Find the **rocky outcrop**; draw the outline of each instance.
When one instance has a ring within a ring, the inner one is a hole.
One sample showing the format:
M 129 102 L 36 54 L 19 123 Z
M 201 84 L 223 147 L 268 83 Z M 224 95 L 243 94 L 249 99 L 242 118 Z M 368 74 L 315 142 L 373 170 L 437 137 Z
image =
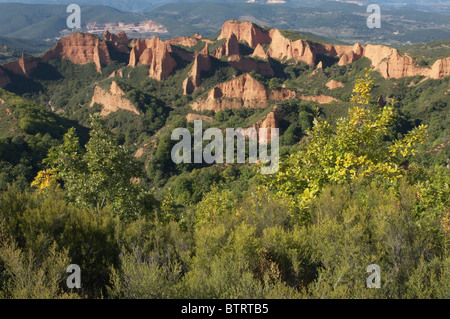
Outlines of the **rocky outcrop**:
M 0 88 L 5 88 L 7 85 L 11 83 L 11 79 L 9 77 L 6 73 L 4 69 L 0 66 Z
M 232 80 L 218 85 L 210 91 L 206 99 L 194 102 L 191 106 L 192 109 L 197 110 L 212 110 L 217 111 L 229 108 L 231 109 L 244 107 L 255 108 L 264 108 L 268 106 L 268 100 L 279 100 L 291 98 L 295 96 L 295 92 L 289 90 L 273 91 L 267 88 L 263 84 L 256 80 L 248 74 L 244 74 Z
M 267 60 L 269 57 L 269 56 L 264 50 L 264 49 L 261 44 L 258 44 L 255 49 L 252 55 L 252 57 L 258 57 L 258 58 Z
M 54 47 L 42 56 L 42 61 L 47 62 L 52 59 L 57 59 L 61 60 L 63 59 L 71 61 L 73 63 L 82 65 L 90 63 L 95 63 L 98 72 L 101 72 L 101 67 L 111 62 L 110 56 L 106 42 L 100 40 L 97 35 L 78 33 L 73 33 L 67 37 L 59 40 L 55 47 Z
M 251 22 L 247 22 L 234 20 L 229 21 L 225 22 L 222 28 L 221 33 L 218 38 L 218 40 L 223 39 L 228 39 L 234 34 L 238 41 L 245 41 L 251 47 L 255 48 L 259 44 L 270 43 L 271 39 L 267 31 L 264 30 L 255 24 Z
M 29 56 L 28 56 L 24 53 L 22 53 L 22 58 L 12 62 L 3 65 L 3 68 L 14 74 L 18 75 L 22 75 L 27 77 L 31 75 L 31 74 L 37 67 L 40 60 L 41 59 Z
M 196 120 L 201 120 L 205 122 L 209 123 L 213 122 L 213 118 L 209 116 L 192 113 L 188 113 L 190 114 L 187 114 L 186 119 L 187 122 L 193 122 Z
M 336 50 L 336 55 L 341 57 L 340 58 L 338 64 L 340 66 L 355 62 L 357 60 L 361 58 L 364 54 L 364 48 L 361 44 L 357 43 L 351 48 L 350 46 L 341 46 L 337 45 L 332 47 Z
M 367 45 L 363 50 L 362 56 L 366 57 L 371 60 L 371 63 L 375 70 L 379 72 L 385 78 L 397 78 L 410 77 L 419 75 L 435 79 L 439 79 L 450 74 L 450 58 L 439 59 L 433 64 L 431 68 L 422 68 L 417 66 L 414 58 L 406 54 L 402 55 L 399 53 L 397 49 L 381 45 Z M 354 62 L 350 59 L 347 63 Z M 343 60 L 344 56 L 340 59 Z
M 422 69 L 415 66 L 414 63 L 414 59 L 408 55 L 400 55 L 396 49 L 380 45 L 367 45 L 365 49 L 365 57 L 369 58 L 376 71 L 379 71 L 384 78 L 397 78 L 408 77 L 418 75 L 423 75 Z
M 335 101 L 339 101 L 339 100 L 333 97 L 324 95 L 310 96 L 301 95 L 300 98 L 303 100 L 315 102 L 321 104 L 326 104 Z
M 165 43 L 173 45 L 175 45 L 187 47 L 192 47 L 198 44 L 201 40 L 200 41 L 201 37 L 199 34 L 199 37 L 195 37 L 193 36 L 191 37 L 187 36 L 183 36 L 171 39 L 165 41 Z
M 201 80 L 201 76 L 202 72 L 207 72 L 211 70 L 212 64 L 211 58 L 209 54 L 208 44 L 206 44 L 204 49 L 195 55 L 194 62 L 191 70 L 188 76 L 183 83 L 183 90 L 185 95 L 190 94 L 200 86 Z
M 104 117 L 112 113 L 120 110 L 124 110 L 129 111 L 136 114 L 139 114 L 139 112 L 136 108 L 130 101 L 123 97 L 125 92 L 119 87 L 115 81 L 113 81 L 108 92 L 99 86 L 95 87 L 94 94 L 90 106 L 92 107 L 95 103 L 103 105 L 100 115 Z
M 435 62 L 432 66 L 428 76 L 433 79 L 440 79 L 446 76 L 450 76 L 450 56 L 446 58 L 440 59 Z
M 274 110 L 269 113 L 265 118 L 258 121 L 252 126 L 256 131 L 257 133 L 257 137 L 259 140 L 259 135 L 260 129 L 266 129 L 267 135 L 266 134 L 267 138 L 266 141 L 270 142 L 272 137 L 271 130 L 272 129 L 274 129 L 279 128 L 279 124 L 281 119 L 282 119 L 282 115 L 277 108 L 275 106 Z M 279 137 L 279 132 L 278 135 Z
M 316 60 L 316 56 L 313 52 L 308 42 L 302 40 L 292 41 L 284 37 L 278 29 L 271 29 L 270 32 L 271 43 L 269 48 L 268 53 L 272 58 L 276 58 L 282 60 L 284 59 L 289 60 L 302 61 L 310 65 L 315 65 Z
M 123 31 L 117 34 L 111 33 L 107 30 L 104 33 L 104 39 L 112 44 L 114 48 L 120 52 L 124 53 L 129 52 L 129 48 L 128 45 L 130 42 L 125 32 Z
M 171 44 L 165 43 L 155 36 L 150 40 L 144 40 L 138 39 L 134 44 L 130 54 L 129 66 L 144 65 L 149 65 L 149 77 L 159 81 L 168 77 L 173 71 L 177 65 L 175 59 L 171 56 L 172 50 Z
M 229 57 L 228 62 L 229 65 L 243 72 L 251 72 L 253 71 L 262 75 L 267 76 L 274 76 L 274 71 L 271 66 L 269 62 L 257 61 L 251 58 L 245 57 L 238 55 L 234 55 Z
M 214 51 L 213 56 L 217 58 L 217 59 L 221 59 L 224 56 L 239 55 L 240 53 L 239 43 L 237 38 L 235 34 L 233 32 L 228 39 L 227 37 L 227 39 L 224 44 L 220 46 Z
M 331 90 L 338 88 L 340 88 L 344 87 L 344 83 L 334 80 L 330 80 L 330 81 L 326 83 L 326 87 Z

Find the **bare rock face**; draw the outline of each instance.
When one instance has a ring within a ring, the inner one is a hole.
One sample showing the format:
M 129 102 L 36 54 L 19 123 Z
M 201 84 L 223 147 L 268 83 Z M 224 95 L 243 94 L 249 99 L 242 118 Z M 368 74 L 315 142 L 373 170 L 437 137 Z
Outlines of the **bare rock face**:
M 186 119 L 187 122 L 193 122 L 196 120 L 201 120 L 205 122 L 209 123 L 213 122 L 214 119 L 213 118 L 209 116 L 192 113 L 188 113 L 190 114 L 187 114 Z
M 251 72 L 253 71 L 262 75 L 267 76 L 272 76 L 275 74 L 269 62 L 257 61 L 251 58 L 243 57 L 239 55 L 233 55 L 229 57 L 228 62 L 229 65 L 243 72 Z
M 42 56 L 42 61 L 47 62 L 52 59 L 65 59 L 70 61 L 73 63 L 82 65 L 90 63 L 95 63 L 98 72 L 101 72 L 101 67 L 111 62 L 110 55 L 106 43 L 100 40 L 98 36 L 90 34 L 74 33 L 67 37 L 58 41 L 55 47 L 54 47 Z
M 268 106 L 268 100 L 276 100 L 287 99 L 295 96 L 295 92 L 289 90 L 277 91 L 273 91 L 266 88 L 263 84 L 256 80 L 248 74 L 244 74 L 230 81 L 218 85 L 211 90 L 206 99 L 194 102 L 191 106 L 193 110 L 211 110 L 218 111 L 227 108 L 231 108 L 231 109 L 243 107 L 256 108 L 264 108 Z
M 224 56 L 239 55 L 240 53 L 239 42 L 235 34 L 233 32 L 223 45 L 220 46 L 214 51 L 213 56 L 217 58 L 218 59 L 222 58 Z
M 252 57 L 256 57 L 267 60 L 269 57 L 269 56 L 264 50 L 264 49 L 261 44 L 258 44 L 255 49 L 252 55 Z
M 341 88 L 344 87 L 344 84 L 341 82 L 334 80 L 330 80 L 330 81 L 326 83 L 326 85 L 328 88 L 328 89 L 332 90 L 337 88 Z
M 258 135 L 258 140 L 259 138 L 259 130 L 262 129 L 266 129 L 267 135 L 267 140 L 265 141 L 271 141 L 272 135 L 271 129 L 274 129 L 279 128 L 279 124 L 281 119 L 282 119 L 282 115 L 277 108 L 276 106 L 273 111 L 272 111 L 262 120 L 260 120 L 252 126 L 256 131 Z
M 104 33 L 104 37 L 105 41 L 111 42 L 117 51 L 118 50 L 120 52 L 124 52 L 125 53 L 129 51 L 129 49 L 128 45 L 130 42 L 125 32 L 123 31 L 117 34 L 111 33 L 107 30 Z
M 129 66 L 144 65 L 149 65 L 149 77 L 159 81 L 168 77 L 177 66 L 175 59 L 172 57 L 171 53 L 173 52 L 170 44 L 165 43 L 155 36 L 150 40 L 142 40 L 138 39 L 135 43 L 131 51 L 130 56 Z
M 183 82 L 183 93 L 184 95 L 188 95 L 194 92 L 196 88 L 196 87 L 193 82 L 193 80 L 191 77 L 187 77 Z
M 337 55 L 340 56 L 340 61 L 339 59 L 338 65 L 342 66 L 347 64 L 352 63 L 364 56 L 364 48 L 361 44 L 357 43 L 351 48 L 351 50 L 349 46 L 334 46 L 334 48 L 337 48 Z
M 178 45 L 186 47 L 192 47 L 196 45 L 200 42 L 201 37 L 199 34 L 199 37 L 193 37 L 195 36 L 188 37 L 190 36 L 183 36 L 172 39 L 166 40 L 165 43 L 173 45 Z
M 335 101 L 339 101 L 339 100 L 333 97 L 324 95 L 312 96 L 308 96 L 302 95 L 300 98 L 303 100 L 315 102 L 321 104 L 326 104 Z
M 38 64 L 40 60 L 41 59 L 29 56 L 27 56 L 24 52 L 21 59 L 11 62 L 7 64 L 3 65 L 3 68 L 13 73 L 18 75 L 22 75 L 27 77 L 31 75 L 32 71 L 37 68 Z
M 233 33 L 235 35 L 238 41 L 246 41 L 250 47 L 255 48 L 259 44 L 270 43 L 271 39 L 267 31 L 262 30 L 259 26 L 251 22 L 246 22 L 234 20 L 230 20 L 225 22 L 222 28 L 221 34 L 219 35 L 218 40 L 223 39 L 229 39 Z
M 414 59 L 407 55 L 400 55 L 396 49 L 380 45 L 367 45 L 365 49 L 365 56 L 371 60 L 372 64 L 376 70 L 380 72 L 383 77 L 388 78 L 399 78 L 413 76 L 418 75 L 422 75 L 422 70 L 414 65 Z
M 0 88 L 4 88 L 9 84 L 11 83 L 11 80 L 2 67 L 0 65 Z
M 284 37 L 278 29 L 271 29 L 270 32 L 270 36 L 272 40 L 271 44 L 269 48 L 268 53 L 271 57 L 276 58 L 282 60 L 284 59 L 289 60 L 293 59 L 296 61 L 302 61 L 310 65 L 315 65 L 316 60 L 316 56 L 311 47 L 308 43 L 302 40 L 292 41 Z
M 204 49 L 196 54 L 194 59 L 194 63 L 192 68 L 187 79 L 183 83 L 183 90 L 185 95 L 190 94 L 200 86 L 201 82 L 201 72 L 207 72 L 211 70 L 212 64 L 211 58 L 209 54 L 208 44 L 206 44 Z
M 446 76 L 450 76 L 450 56 L 446 58 L 437 60 L 433 65 L 432 64 L 431 70 L 429 73 L 429 77 L 433 79 L 440 79 Z
M 114 80 L 110 87 L 110 91 L 107 91 L 102 88 L 98 86 L 95 88 L 93 97 L 90 104 L 91 108 L 95 103 L 103 105 L 100 115 L 105 117 L 111 113 L 116 112 L 120 110 L 124 110 L 139 114 L 139 112 L 133 104 L 128 100 L 123 97 L 124 93 Z
M 396 49 L 380 45 L 367 45 L 365 49 L 365 56 L 370 59 L 375 69 L 380 72 L 383 77 L 388 78 L 396 78 L 409 77 L 419 75 L 435 79 L 439 79 L 450 74 L 450 59 L 449 57 L 437 60 L 431 68 L 421 68 L 415 65 L 415 59 L 406 54 L 401 56 Z

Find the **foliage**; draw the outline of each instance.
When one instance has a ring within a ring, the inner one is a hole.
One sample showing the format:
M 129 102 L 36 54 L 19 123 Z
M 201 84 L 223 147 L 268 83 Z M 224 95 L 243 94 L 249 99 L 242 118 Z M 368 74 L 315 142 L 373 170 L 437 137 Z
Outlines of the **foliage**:
M 56 171 L 58 177 L 64 182 L 64 186 L 70 199 L 78 205 L 90 207 L 99 210 L 103 209 L 108 203 L 112 204 L 114 212 L 122 218 L 127 219 L 132 219 L 138 216 L 141 207 L 151 208 L 151 195 L 147 193 L 131 180 L 141 177 L 142 171 L 140 163 L 135 160 L 130 152 L 123 147 L 118 145 L 114 137 L 97 116 L 93 116 L 91 126 L 90 139 L 86 146 L 86 152 L 83 153 L 74 129 L 69 130 L 65 136 L 63 144 L 50 150 L 46 163 Z
M 426 126 L 422 125 L 413 130 L 400 139 L 389 141 L 389 132 L 390 126 L 395 120 L 395 108 L 391 105 L 387 105 L 382 108 L 375 106 L 370 108 L 370 91 L 373 81 L 367 69 L 365 77 L 358 80 L 355 85 L 353 100 L 363 106 L 355 106 L 350 109 L 347 117 L 339 119 L 334 127 L 326 121 L 315 120 L 313 129 L 309 132 L 309 138 L 303 150 L 291 155 L 281 163 L 279 172 L 273 177 L 269 177 L 268 182 L 281 196 L 291 196 L 294 202 L 302 207 L 307 206 L 312 198 L 318 194 L 326 183 L 344 183 L 353 180 L 373 180 L 394 182 L 403 175 L 400 164 L 416 152 L 416 145 L 422 143 L 426 138 Z

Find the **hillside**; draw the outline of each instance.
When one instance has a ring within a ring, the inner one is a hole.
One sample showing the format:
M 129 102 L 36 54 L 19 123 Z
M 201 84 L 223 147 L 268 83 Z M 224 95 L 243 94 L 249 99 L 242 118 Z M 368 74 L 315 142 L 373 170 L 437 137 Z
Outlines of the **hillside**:
M 386 45 L 343 42 L 283 27 L 278 29 L 264 23 L 233 19 L 213 28 L 232 8 L 225 4 L 209 4 L 211 19 L 193 18 L 191 8 L 203 5 L 182 3 L 171 9 L 179 11 L 154 11 L 160 15 L 182 20 L 177 32 L 209 29 L 206 34 L 195 33 L 168 39 L 157 36 L 136 39 L 123 32 L 106 31 L 101 35 L 83 32 L 68 34 L 39 56 L 24 55 L 0 66 L 0 298 L 205 299 L 288 299 L 384 299 L 449 299 L 450 173 L 450 53 L 448 40 L 397 47 Z M 82 272 L 82 288 L 67 288 L 67 263 L 78 264 Z M 382 268 L 380 289 L 367 289 L 368 265 Z M 234 128 L 237 139 L 226 139 Z M 179 316 L 180 308 L 165 310 Z M 15 45 L 27 49 L 26 42 L 18 41 Z M 237 128 L 248 129 L 243 137 Z M 284 7 L 273 6 L 274 13 Z

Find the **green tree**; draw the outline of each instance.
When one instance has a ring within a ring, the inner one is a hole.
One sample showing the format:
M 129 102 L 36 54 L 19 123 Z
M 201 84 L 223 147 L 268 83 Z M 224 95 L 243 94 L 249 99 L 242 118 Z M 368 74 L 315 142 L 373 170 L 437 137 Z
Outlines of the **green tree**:
M 69 198 L 77 204 L 100 210 L 111 203 L 115 213 L 126 219 L 134 219 L 145 209 L 150 209 L 152 205 L 152 196 L 134 181 L 142 177 L 143 168 L 141 163 L 135 160 L 131 152 L 118 144 L 117 140 L 103 123 L 98 116 L 92 116 L 91 123 L 90 141 L 86 144 L 86 152 L 83 153 L 74 129 L 70 129 L 64 137 L 63 144 L 51 149 L 45 163 L 55 170 L 57 175 L 63 182 Z
M 394 107 L 394 101 L 382 108 L 370 105 L 370 91 L 374 81 L 369 72 L 366 68 L 365 76 L 357 79 L 352 100 L 357 104 L 349 109 L 347 117 L 338 119 L 335 127 L 326 121 L 314 120 L 314 126 L 309 133 L 309 139 L 303 150 L 293 154 L 280 163 L 280 169 L 278 173 L 268 178 L 268 184 L 278 191 L 278 195 L 292 197 L 294 206 L 305 207 L 318 194 L 325 184 L 333 182 L 340 183 L 363 179 L 367 180 L 376 179 L 394 182 L 403 175 L 400 164 L 410 156 L 415 154 L 415 146 L 423 142 L 427 138 L 426 126 L 422 125 L 414 129 L 400 139 L 389 141 L 391 125 L 395 122 L 396 113 Z

